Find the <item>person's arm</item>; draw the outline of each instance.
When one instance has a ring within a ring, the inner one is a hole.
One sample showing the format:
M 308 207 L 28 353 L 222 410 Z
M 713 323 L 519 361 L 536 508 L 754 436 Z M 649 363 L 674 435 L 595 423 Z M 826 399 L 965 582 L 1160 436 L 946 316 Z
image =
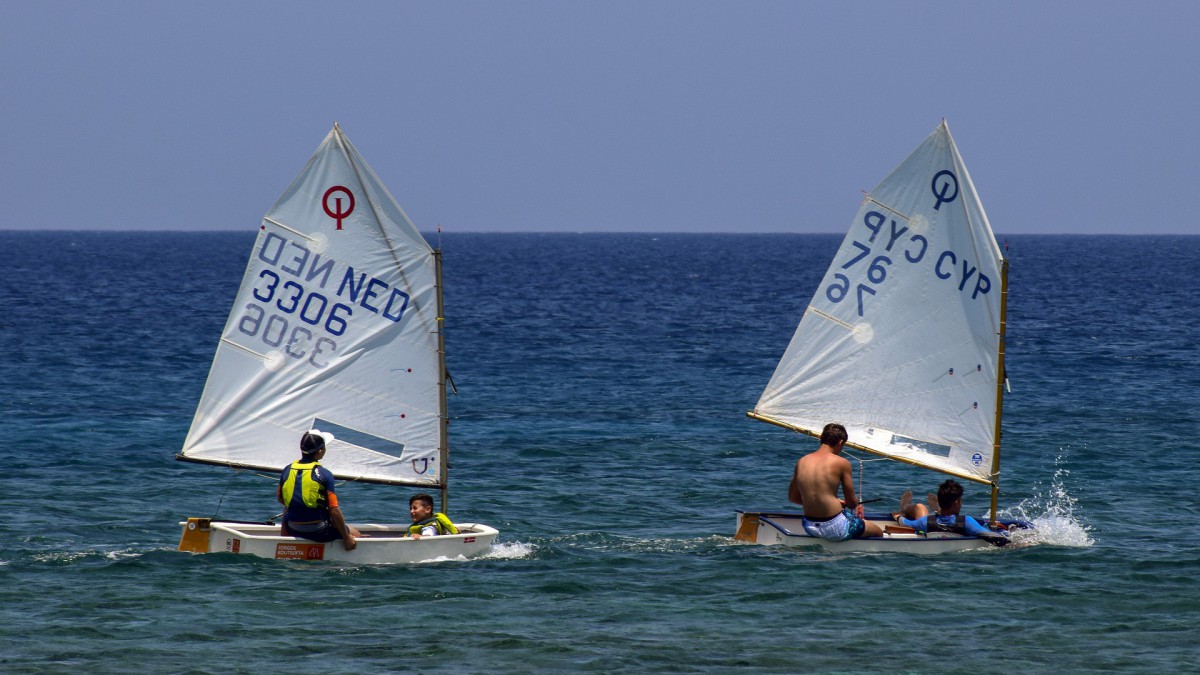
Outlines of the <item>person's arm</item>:
M 351 530 L 347 525 L 340 509 L 339 502 L 333 488 L 333 475 L 326 470 L 321 475 L 325 486 L 330 520 L 341 536 L 345 550 L 349 551 L 354 549 L 357 545 L 355 538 Z
M 336 506 L 331 506 L 329 510 L 330 520 L 341 535 L 345 549 L 348 551 L 353 550 L 357 545 L 356 541 L 350 530 L 347 526 L 340 508 Z
M 277 501 L 285 507 L 285 512 L 288 504 L 284 502 L 282 494 L 282 487 L 290 474 L 290 469 L 285 468 L 281 473 L 279 481 L 277 483 L 277 490 L 276 495 Z
M 797 462 L 797 466 L 794 470 L 793 475 L 788 488 L 788 498 L 790 502 L 800 505 L 803 505 L 803 496 L 799 487 L 799 483 L 797 479 L 799 462 Z
M 852 477 L 851 466 L 848 460 L 843 460 L 841 471 L 841 480 L 845 506 L 854 510 L 860 518 L 864 516 L 862 507 L 858 500 L 854 490 Z
M 978 536 L 981 534 L 990 534 L 995 532 L 985 525 L 979 522 L 970 516 L 959 516 L 963 518 L 967 534 L 974 536 Z

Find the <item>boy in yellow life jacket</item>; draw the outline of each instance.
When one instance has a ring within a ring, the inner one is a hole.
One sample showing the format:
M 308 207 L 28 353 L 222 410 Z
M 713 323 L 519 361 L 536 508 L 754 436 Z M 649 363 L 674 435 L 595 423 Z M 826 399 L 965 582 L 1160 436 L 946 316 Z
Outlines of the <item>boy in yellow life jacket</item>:
M 414 539 L 419 539 L 424 536 L 432 536 L 446 534 L 458 534 L 458 530 L 446 515 L 442 513 L 433 511 L 433 499 L 430 495 L 422 493 L 414 495 L 410 498 L 410 516 L 413 522 L 409 529 L 409 535 Z

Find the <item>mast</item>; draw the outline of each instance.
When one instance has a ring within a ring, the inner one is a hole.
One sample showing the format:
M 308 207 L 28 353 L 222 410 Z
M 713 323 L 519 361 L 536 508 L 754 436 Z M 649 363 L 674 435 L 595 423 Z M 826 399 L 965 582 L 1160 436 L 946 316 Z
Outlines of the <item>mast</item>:
M 1006 381 L 1005 358 L 1007 294 L 1009 262 L 1007 258 L 1002 258 L 1001 267 L 1001 282 L 997 375 L 995 423 L 991 473 L 993 477 L 990 504 L 990 520 L 994 524 L 996 519 L 999 489 L 998 478 L 1000 463 L 1001 437 L 1001 420 L 1002 414 L 1004 385 Z
M 439 442 L 441 452 L 439 454 L 441 482 L 440 495 L 441 513 L 447 513 L 449 451 L 448 442 L 448 427 L 449 423 L 446 384 L 446 374 L 444 329 L 444 306 L 442 280 L 442 264 L 440 242 L 439 247 L 433 250 L 435 265 L 435 276 L 437 315 L 436 319 L 438 366 Z

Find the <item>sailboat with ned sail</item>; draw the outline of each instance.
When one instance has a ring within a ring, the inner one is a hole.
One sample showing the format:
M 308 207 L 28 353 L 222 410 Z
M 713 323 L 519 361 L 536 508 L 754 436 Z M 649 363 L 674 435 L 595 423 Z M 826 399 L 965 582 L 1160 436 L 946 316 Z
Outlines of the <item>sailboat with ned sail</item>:
M 440 493 L 442 511 L 446 511 L 448 459 L 446 380 L 440 250 L 432 248 L 336 124 L 305 167 L 263 219 L 239 291 L 221 337 L 205 387 L 179 459 L 276 474 L 299 457 L 299 441 L 305 432 L 315 428 L 335 435 L 322 463 L 337 479 L 411 487 Z M 280 525 L 190 517 L 183 525 L 180 551 L 246 553 L 269 558 L 335 559 L 369 563 L 468 558 L 485 552 L 499 532 L 479 523 L 456 523 L 460 533 L 414 539 L 407 536 L 411 523 L 354 523 L 362 535 L 355 550 L 346 551 L 340 540 L 325 544 L 280 534 Z
M 750 417 L 817 437 L 827 422 L 841 422 L 849 433 L 849 447 L 991 487 L 991 521 L 996 520 L 1000 467 L 1000 425 L 1006 377 L 1004 366 L 1008 263 L 998 245 L 966 167 L 944 122 L 902 163 L 866 196 L 849 230 Z M 984 539 L 951 533 L 922 534 L 895 525 L 887 514 L 867 515 L 885 528 L 884 536 L 833 542 L 807 535 L 797 513 L 737 511 L 737 539 L 767 545 L 820 546 L 832 550 L 940 552 L 989 545 Z

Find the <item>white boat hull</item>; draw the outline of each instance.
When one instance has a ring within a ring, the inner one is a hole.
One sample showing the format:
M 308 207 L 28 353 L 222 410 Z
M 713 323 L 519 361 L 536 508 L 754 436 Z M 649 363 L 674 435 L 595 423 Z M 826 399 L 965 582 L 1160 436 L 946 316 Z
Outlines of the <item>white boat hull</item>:
M 924 554 L 936 554 L 991 547 L 991 543 L 977 537 L 945 533 L 918 534 L 910 528 L 899 527 L 884 514 L 867 514 L 867 520 L 875 522 L 884 529 L 884 536 L 862 538 L 836 542 L 809 535 L 803 530 L 800 513 L 738 511 L 737 513 L 737 530 L 734 539 L 758 545 L 818 548 L 831 552 L 894 552 Z
M 261 523 L 242 523 L 201 518 L 190 518 L 181 524 L 184 529 L 178 550 L 199 553 L 231 553 L 276 559 L 331 560 L 368 564 L 385 563 L 410 563 L 474 558 L 486 552 L 499 532 L 485 524 L 459 523 L 460 534 L 434 536 L 415 539 L 407 536 L 409 524 L 353 524 L 362 534 L 354 550 L 346 551 L 341 541 L 321 543 L 290 536 L 280 536 L 280 525 Z

